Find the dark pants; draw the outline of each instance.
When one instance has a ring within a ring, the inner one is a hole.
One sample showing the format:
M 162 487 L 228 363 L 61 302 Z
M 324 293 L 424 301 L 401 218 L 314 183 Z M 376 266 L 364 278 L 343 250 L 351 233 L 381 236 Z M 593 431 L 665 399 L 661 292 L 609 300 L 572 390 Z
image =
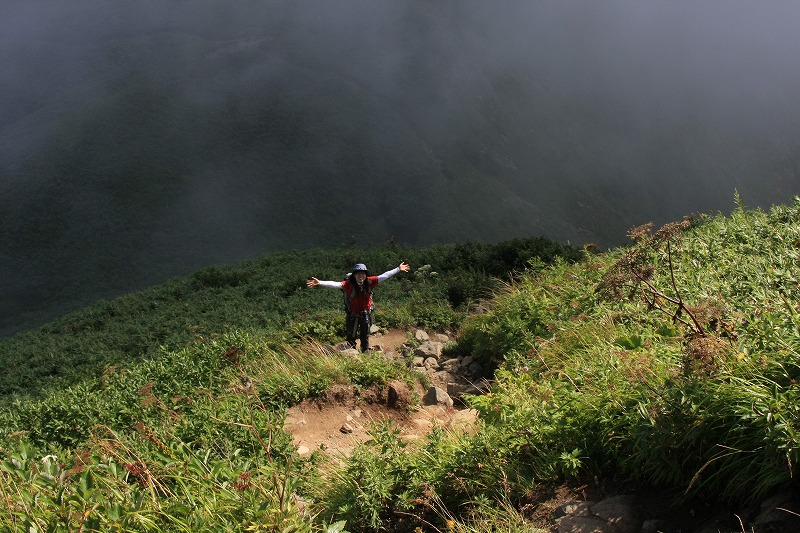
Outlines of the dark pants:
M 360 348 L 362 352 L 366 352 L 369 348 L 369 343 L 370 327 L 372 323 L 372 312 L 363 312 L 355 315 L 348 313 L 346 316 L 346 338 L 348 343 L 352 348 L 356 348 L 356 339 L 360 337 Z

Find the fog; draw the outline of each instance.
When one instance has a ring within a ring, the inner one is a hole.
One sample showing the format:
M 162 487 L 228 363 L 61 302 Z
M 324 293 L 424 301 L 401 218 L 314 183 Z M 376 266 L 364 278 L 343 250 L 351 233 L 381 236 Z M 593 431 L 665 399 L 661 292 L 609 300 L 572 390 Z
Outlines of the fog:
M 555 240 L 614 246 L 625 243 L 625 229 L 649 221 L 664 223 L 692 213 L 730 211 L 737 190 L 750 208 L 787 202 L 799 192 L 800 95 L 800 6 L 797 2 L 707 1 L 372 1 L 70 0 L 7 0 L 0 4 L 0 293 L 0 335 L 30 327 L 89 302 L 139 289 L 210 264 L 233 261 L 280 249 L 352 244 L 366 247 L 391 239 L 412 244 L 464 240 L 496 241 L 521 236 L 545 236 Z

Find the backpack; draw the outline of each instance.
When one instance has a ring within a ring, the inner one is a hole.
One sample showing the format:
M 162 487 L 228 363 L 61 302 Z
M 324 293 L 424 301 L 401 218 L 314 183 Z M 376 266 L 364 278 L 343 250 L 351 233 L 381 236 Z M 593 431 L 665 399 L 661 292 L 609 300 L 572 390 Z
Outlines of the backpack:
M 343 304 L 344 310 L 349 316 L 350 312 L 350 300 L 355 297 L 356 293 L 355 288 L 352 288 L 349 294 L 342 288 L 343 300 Z M 369 279 L 365 280 L 366 288 L 368 294 L 372 292 L 372 288 Z M 342 281 L 348 281 L 353 273 L 347 273 Z

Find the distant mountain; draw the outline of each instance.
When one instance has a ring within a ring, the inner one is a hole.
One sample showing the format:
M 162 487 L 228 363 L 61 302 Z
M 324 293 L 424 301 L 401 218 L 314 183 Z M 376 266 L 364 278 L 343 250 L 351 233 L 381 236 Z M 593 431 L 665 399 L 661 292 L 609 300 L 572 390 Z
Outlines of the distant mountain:
M 182 3 L 91 1 L 64 4 L 53 2 L 8 2 L 2 24 L 0 110 L 0 335 L 31 325 L 95 299 L 149 285 L 205 265 L 248 257 L 271 250 L 349 243 L 483 241 L 542 235 L 556 240 L 616 245 L 628 227 L 651 220 L 666 221 L 693 212 L 731 209 L 736 188 L 750 206 L 781 202 L 797 192 L 798 144 L 796 113 L 790 96 L 797 87 L 797 72 L 785 70 L 774 56 L 768 68 L 758 58 L 739 53 L 742 70 L 720 61 L 723 55 L 704 45 L 733 37 L 684 23 L 678 12 L 627 11 L 621 3 L 564 7 L 510 1 L 501 12 L 479 2 L 315 2 L 197 0 L 190 11 Z M 759 68 L 760 84 L 751 81 L 748 67 Z M 670 31 L 684 30 L 677 49 Z M 718 79 L 707 74 L 709 66 L 722 68 Z

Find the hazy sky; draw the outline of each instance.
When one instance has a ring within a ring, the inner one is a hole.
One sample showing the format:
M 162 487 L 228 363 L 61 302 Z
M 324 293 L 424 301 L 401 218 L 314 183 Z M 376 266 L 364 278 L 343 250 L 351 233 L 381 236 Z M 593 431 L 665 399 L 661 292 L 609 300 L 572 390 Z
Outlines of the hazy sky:
M 739 0 L 653 1 L 483 1 L 69 0 L 4 0 L 0 5 L 0 238 L 0 312 L 5 320 L 98 287 L 99 294 L 116 293 L 208 264 L 251 256 L 279 246 L 334 244 L 335 227 L 361 224 L 353 213 L 308 209 L 298 201 L 295 224 L 280 209 L 292 195 L 334 197 L 354 175 L 370 177 L 368 193 L 397 199 L 377 207 L 380 218 L 374 237 L 401 232 L 400 237 L 422 241 L 544 234 L 557 240 L 591 240 L 610 245 L 624 242 L 624 229 L 653 219 L 663 222 L 697 211 L 712 212 L 733 208 L 733 189 L 742 190 L 746 204 L 767 206 L 800 193 L 800 108 L 795 100 L 800 91 L 800 2 Z M 292 236 L 290 228 L 309 223 L 331 231 L 315 243 L 313 230 Z M 473 195 L 492 203 L 492 221 L 473 204 L 459 202 Z M 413 203 L 419 220 L 407 221 L 405 201 Z M 266 192 L 259 192 L 259 180 L 271 180 Z M 436 219 L 438 206 L 449 216 Z

